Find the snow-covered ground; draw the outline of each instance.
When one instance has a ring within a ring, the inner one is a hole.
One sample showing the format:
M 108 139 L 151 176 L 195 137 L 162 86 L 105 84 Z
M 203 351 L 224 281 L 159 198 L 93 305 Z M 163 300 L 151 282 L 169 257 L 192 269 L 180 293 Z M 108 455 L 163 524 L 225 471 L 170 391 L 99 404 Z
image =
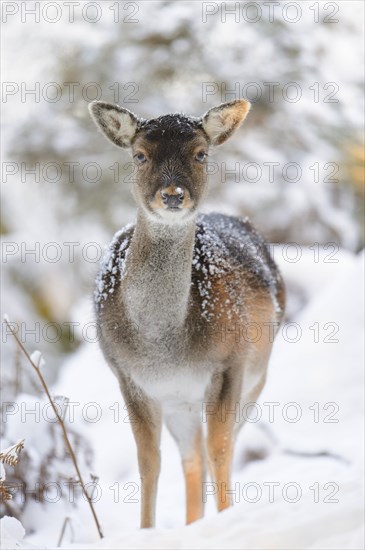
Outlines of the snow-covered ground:
M 219 515 L 214 510 L 213 486 L 207 485 L 206 518 L 190 526 L 184 527 L 184 487 L 178 452 L 168 433 L 164 431 L 162 445 L 162 471 L 159 486 L 156 530 L 139 531 L 139 480 L 133 439 L 116 381 L 104 363 L 96 344 L 85 344 L 64 366 L 53 392 L 64 395 L 77 402 L 73 427 L 83 434 L 95 452 L 93 473 L 98 476 L 96 511 L 102 524 L 105 538 L 100 542 L 86 502 L 80 497 L 76 508 L 66 500 L 44 505 L 33 503 L 26 509 L 25 523 L 32 525 L 34 532 L 23 535 L 21 527 L 12 517 L 2 519 L 4 548 L 55 548 L 65 515 L 71 517 L 72 530 L 66 527 L 62 548 L 164 548 L 363 549 L 363 374 L 361 360 L 363 356 L 363 297 L 364 254 L 337 253 L 338 263 L 324 263 L 325 253 L 320 253 L 319 262 L 314 262 L 313 250 L 305 250 L 297 263 L 287 262 L 279 248 L 277 258 L 288 284 L 294 280 L 305 290 L 311 288 L 308 305 L 279 332 L 271 361 L 268 381 L 258 404 L 242 412 L 249 418 L 237 441 L 233 482 L 235 506 Z M 24 438 L 24 425 L 19 424 L 12 436 Z M 101 417 L 95 422 L 89 421 L 97 414 Z M 35 437 L 36 425 L 28 441 Z
M 30 353 L 39 346 L 47 362 L 42 369 L 54 395 L 69 397 L 67 424 L 73 442 L 78 441 L 79 463 L 87 482 L 91 473 L 99 478 L 94 490 L 95 506 L 106 538 L 100 541 L 87 504 L 76 488 L 75 504 L 66 481 L 74 472 L 57 426 L 46 421 L 50 411 L 29 367 L 24 365 L 19 391 L 14 374 L 17 357 L 11 337 L 2 347 L 5 399 L 19 409 L 7 418 L 4 447 L 25 439 L 19 467 L 30 492 L 42 475 L 43 482 L 59 484 L 63 498 L 54 498 L 51 490 L 42 504 L 29 497 L 23 509 L 16 509 L 22 525 L 13 516 L 1 519 L 2 548 L 56 548 L 65 518 L 71 518 L 65 529 L 62 548 L 240 548 L 363 549 L 362 513 L 363 453 L 363 255 L 354 256 L 361 245 L 362 152 L 363 136 L 363 3 L 357 1 L 301 2 L 302 18 L 293 25 L 294 2 L 277 2 L 275 24 L 268 21 L 269 2 L 259 3 L 265 14 L 259 22 L 248 23 L 229 13 L 222 19 L 223 8 L 244 8 L 256 2 L 225 3 L 204 22 L 201 2 L 140 1 L 134 23 L 127 20 L 136 2 L 99 1 L 102 18 L 96 25 L 81 15 L 87 0 L 75 2 L 75 22 L 68 22 L 66 2 L 58 2 L 63 16 L 57 24 L 29 13 L 23 22 L 20 11 L 39 5 L 52 17 L 55 3 L 4 2 L 5 10 L 16 11 L 3 26 L 5 50 L 2 60 L 5 84 L 11 85 L 3 100 L 3 157 L 10 171 L 2 187 L 4 212 L 1 229 L 6 252 L 3 267 L 2 311 L 29 330 L 25 340 Z M 262 233 L 274 242 L 293 243 L 273 247 L 274 257 L 282 269 L 288 288 L 287 323 L 276 338 L 268 380 L 258 404 L 243 412 L 251 414 L 237 441 L 234 470 L 235 507 L 217 515 L 212 494 L 207 495 L 206 518 L 185 528 L 184 487 L 178 450 L 168 433 L 164 431 L 156 529 L 139 531 L 140 490 L 135 445 L 118 386 L 95 343 L 82 342 L 81 328 L 93 319 L 88 298 L 98 263 L 83 256 L 88 243 L 103 247 L 111 233 L 132 219 L 135 209 L 130 193 L 129 157 L 106 145 L 88 117 L 87 103 L 95 98 L 84 93 L 90 83 L 99 84 L 104 101 L 117 102 L 145 117 L 178 111 L 199 115 L 220 102 L 242 96 L 253 101 L 252 111 L 241 133 L 212 155 L 211 193 L 204 207 L 236 215 L 249 215 Z M 64 326 L 77 322 L 75 348 L 66 337 L 58 343 L 31 334 L 36 322 L 42 329 L 49 321 Z M 47 245 L 53 243 L 63 251 L 59 263 L 46 258 Z M 303 172 L 299 181 L 284 176 L 284 169 L 292 162 Z M 44 93 L 53 82 L 61 87 L 62 99 L 54 101 Z M 293 101 L 283 93 L 291 82 L 300 92 L 300 100 Z M 99 165 L 101 178 L 83 175 L 90 162 Z M 61 168 L 61 180 L 44 170 L 49 164 Z M 257 181 L 248 169 L 251 162 L 263 172 Z M 112 22 L 117 4 L 124 22 Z M 68 244 L 76 244 L 75 261 L 70 259 Z M 256 102 L 249 84 L 263 93 Z M 204 94 L 206 84 L 216 86 L 216 93 Z M 77 82 L 75 98 L 68 93 L 70 84 Z M 38 421 L 32 412 L 38 405 L 43 413 Z M 38 162 L 41 178 L 31 175 Z M 122 172 L 115 181 L 115 160 Z M 130 103 L 130 87 L 139 91 Z M 74 179 L 66 167 L 76 165 Z M 292 4 L 285 19 L 284 4 Z M 13 470 L 5 464 L 8 478 Z M 32 254 L 38 244 L 40 254 Z

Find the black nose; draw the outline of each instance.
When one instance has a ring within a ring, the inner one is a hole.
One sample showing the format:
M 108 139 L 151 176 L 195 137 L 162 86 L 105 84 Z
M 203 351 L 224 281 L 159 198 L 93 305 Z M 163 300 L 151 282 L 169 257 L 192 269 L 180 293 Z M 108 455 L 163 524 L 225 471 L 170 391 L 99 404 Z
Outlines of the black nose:
M 169 192 L 166 190 L 161 191 L 161 195 L 163 203 L 170 208 L 170 207 L 175 208 L 179 207 L 183 201 L 184 197 L 184 191 L 180 188 L 175 188 L 177 189 L 173 192 Z

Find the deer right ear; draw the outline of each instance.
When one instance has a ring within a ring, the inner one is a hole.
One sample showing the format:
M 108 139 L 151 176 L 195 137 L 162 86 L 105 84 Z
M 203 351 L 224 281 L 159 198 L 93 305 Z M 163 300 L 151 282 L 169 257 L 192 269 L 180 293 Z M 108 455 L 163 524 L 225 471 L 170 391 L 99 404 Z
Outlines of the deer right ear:
M 95 123 L 107 138 L 115 145 L 122 148 L 129 148 L 136 133 L 137 127 L 139 120 L 133 113 L 117 105 L 99 101 L 94 101 L 89 104 L 89 111 Z
M 250 109 L 251 105 L 248 101 L 242 99 L 224 103 L 209 110 L 202 118 L 203 127 L 210 140 L 212 145 L 219 145 L 225 142 L 244 121 Z

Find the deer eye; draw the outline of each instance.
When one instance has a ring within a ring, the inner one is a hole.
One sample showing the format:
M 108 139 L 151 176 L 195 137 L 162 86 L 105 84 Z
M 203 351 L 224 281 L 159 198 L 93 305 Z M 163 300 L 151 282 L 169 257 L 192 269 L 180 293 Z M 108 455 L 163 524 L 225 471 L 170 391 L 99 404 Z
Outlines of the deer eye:
M 196 154 L 195 159 L 195 160 L 202 163 L 207 157 L 207 153 L 204 151 L 200 151 Z
M 134 159 L 140 164 L 142 164 L 146 162 L 147 161 L 147 157 L 142 153 L 140 152 L 135 155 L 134 154 Z

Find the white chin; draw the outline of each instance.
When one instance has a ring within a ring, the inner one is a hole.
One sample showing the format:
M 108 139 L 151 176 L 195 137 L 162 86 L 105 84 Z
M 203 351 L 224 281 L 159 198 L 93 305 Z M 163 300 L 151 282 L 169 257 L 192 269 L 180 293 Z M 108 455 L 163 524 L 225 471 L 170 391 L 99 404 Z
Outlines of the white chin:
M 155 211 L 154 219 L 159 218 L 162 223 L 175 224 L 186 222 L 190 218 L 191 210 L 185 209 L 176 210 L 160 209 Z

